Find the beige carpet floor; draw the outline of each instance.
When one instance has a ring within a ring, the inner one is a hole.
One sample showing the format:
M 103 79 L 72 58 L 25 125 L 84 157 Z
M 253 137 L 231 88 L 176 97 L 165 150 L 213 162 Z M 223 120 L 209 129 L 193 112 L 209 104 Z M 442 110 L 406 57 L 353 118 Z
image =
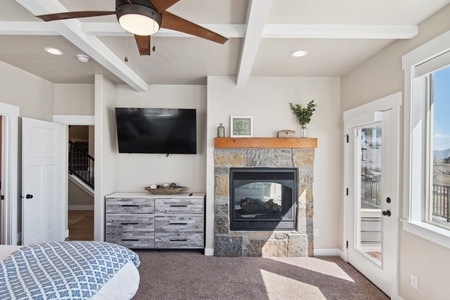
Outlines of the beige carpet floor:
M 166 251 L 143 250 L 136 251 L 139 255 L 141 262 L 139 269 L 141 280 L 139 289 L 134 299 L 153 299 L 157 300 L 172 299 L 195 299 L 274 300 L 303 299 L 307 300 L 324 299 L 368 299 L 372 300 L 389 298 L 355 269 L 338 257 L 280 258 L 207 257 L 197 251 Z

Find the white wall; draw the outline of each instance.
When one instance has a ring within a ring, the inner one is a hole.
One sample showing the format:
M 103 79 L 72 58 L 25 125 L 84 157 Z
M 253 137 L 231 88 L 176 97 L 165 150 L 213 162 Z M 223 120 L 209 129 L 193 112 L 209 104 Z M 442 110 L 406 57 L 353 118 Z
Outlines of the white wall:
M 94 115 L 95 97 L 95 84 L 54 84 L 54 115 Z
M 117 175 L 115 157 L 116 152 L 115 148 L 114 115 L 114 110 L 116 98 L 115 94 L 116 90 L 115 84 L 107 78 L 101 75 L 95 75 L 95 137 L 95 182 L 94 205 L 95 214 L 94 221 L 94 240 L 104 240 L 105 209 L 103 197 L 116 191 Z
M 0 102 L 14 105 L 20 107 L 20 116 L 25 117 L 48 121 L 52 121 L 53 115 L 53 103 L 54 95 L 53 84 L 36 76 L 0 61 Z
M 403 91 L 403 72 L 401 66 L 401 60 L 403 55 L 436 37 L 450 29 L 450 5 L 447 6 L 420 24 L 418 36 L 411 40 L 397 41 L 351 71 L 342 78 L 342 102 L 341 107 L 343 111 L 396 92 Z M 448 270 L 450 270 L 450 250 L 406 232 L 400 229 L 399 254 L 399 293 L 402 298 L 410 300 L 421 299 L 448 299 L 450 294 L 450 286 L 448 282 Z M 419 289 L 415 290 L 410 285 L 410 274 L 416 275 L 419 280 Z M 400 196 L 400 211 L 402 211 L 403 201 L 408 201 Z M 399 169 L 403 170 L 403 161 Z M 401 192 L 404 187 L 400 187 Z M 404 130 L 402 125 L 401 132 Z
M 199 85 L 150 85 L 148 93 L 139 93 L 125 85 L 119 85 L 116 89 L 116 107 L 176 108 L 195 108 L 197 112 L 197 154 L 173 154 L 168 157 L 164 154 L 134 154 L 118 153 L 115 138 L 113 147 L 114 153 L 114 159 L 117 167 L 115 192 L 145 192 L 144 188 L 152 184 L 158 184 L 168 182 L 175 182 L 180 185 L 189 187 L 188 192 L 205 192 L 206 181 L 205 177 L 206 161 L 205 141 L 206 115 L 206 87 Z M 115 122 L 109 124 L 111 130 L 116 134 Z
M 52 121 L 53 111 L 53 84 L 45 80 L 3 62 L 0 62 L 0 103 L 10 104 L 18 107 L 20 113 L 19 117 L 25 117 L 49 121 Z M 11 153 L 12 164 L 11 168 L 14 168 L 10 174 L 14 174 L 13 178 L 9 178 L 10 182 L 11 196 L 16 195 L 12 197 L 6 196 L 5 201 L 11 201 L 12 213 L 13 213 L 12 220 L 12 228 L 14 236 L 10 237 L 14 243 L 18 241 L 21 230 L 21 202 L 18 197 L 21 193 L 21 169 L 20 159 L 21 155 L 20 148 L 21 133 L 18 129 L 18 125 L 21 121 L 14 115 L 14 128 L 18 135 L 11 138 L 15 145 L 9 145 L 10 150 L 14 149 L 14 153 Z
M 315 153 L 314 180 L 313 190 L 314 204 L 314 228 L 319 229 L 319 237 L 315 237 L 315 249 L 334 249 L 339 248 L 341 236 L 341 215 L 340 158 L 341 154 L 340 141 L 340 78 L 289 78 L 251 77 L 245 87 L 236 87 L 236 77 L 208 77 L 207 143 L 207 217 L 206 248 L 213 248 L 214 204 L 214 166 L 213 155 L 217 126 L 222 122 L 226 128 L 226 136 L 229 137 L 229 118 L 234 115 L 253 116 L 254 137 L 275 137 L 279 130 L 291 129 L 299 132 L 299 125 L 289 106 L 289 102 L 305 105 L 311 100 L 315 100 L 317 108 L 308 127 L 309 136 L 318 138 L 318 147 Z

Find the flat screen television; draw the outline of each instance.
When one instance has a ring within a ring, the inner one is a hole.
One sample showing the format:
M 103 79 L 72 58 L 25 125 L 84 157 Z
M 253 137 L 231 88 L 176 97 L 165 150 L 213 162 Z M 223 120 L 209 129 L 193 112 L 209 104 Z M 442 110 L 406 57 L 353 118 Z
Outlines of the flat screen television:
M 196 122 L 196 109 L 180 109 L 158 108 L 131 108 L 117 107 L 115 110 L 119 153 L 149 153 L 172 154 L 197 154 Z

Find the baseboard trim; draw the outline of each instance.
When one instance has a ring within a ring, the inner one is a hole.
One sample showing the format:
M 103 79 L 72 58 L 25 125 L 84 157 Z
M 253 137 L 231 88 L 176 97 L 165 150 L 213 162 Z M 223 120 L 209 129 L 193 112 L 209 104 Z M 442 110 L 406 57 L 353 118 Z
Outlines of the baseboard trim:
M 94 210 L 94 205 L 68 205 L 68 210 Z
M 342 257 L 343 256 L 343 252 L 340 249 L 336 248 L 332 248 L 330 249 L 314 249 L 314 256 L 338 256 Z
M 207 256 L 214 256 L 214 248 L 205 248 L 204 251 L 204 255 Z

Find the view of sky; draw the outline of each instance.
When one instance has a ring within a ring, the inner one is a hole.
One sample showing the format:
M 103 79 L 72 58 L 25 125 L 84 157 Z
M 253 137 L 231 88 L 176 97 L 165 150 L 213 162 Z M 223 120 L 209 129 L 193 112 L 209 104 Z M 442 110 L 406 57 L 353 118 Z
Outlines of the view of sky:
M 438 71 L 434 73 L 434 142 L 434 150 L 441 150 L 450 149 L 450 66 L 447 67 Z

